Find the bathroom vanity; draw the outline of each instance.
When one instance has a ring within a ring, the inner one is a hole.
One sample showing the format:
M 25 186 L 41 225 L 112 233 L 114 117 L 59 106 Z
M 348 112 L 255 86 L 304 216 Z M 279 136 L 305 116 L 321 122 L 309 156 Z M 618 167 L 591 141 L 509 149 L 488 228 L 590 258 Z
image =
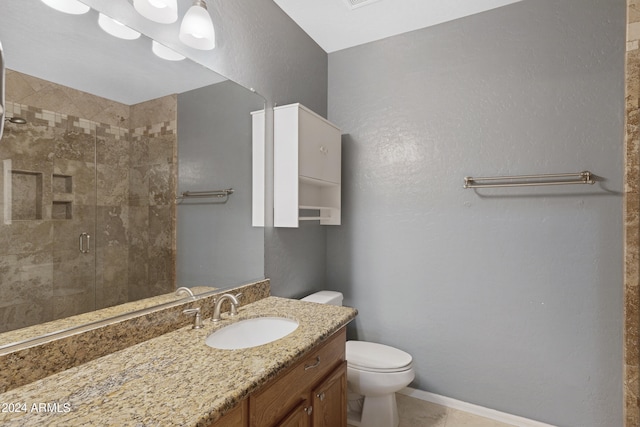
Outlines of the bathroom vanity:
M 219 420 L 209 425 L 213 427 L 250 427 L 286 426 L 309 427 L 346 427 L 346 392 L 347 388 L 345 350 L 346 333 L 344 326 L 327 341 L 309 351 L 303 359 L 281 373 L 247 398 Z
M 358 312 L 350 307 L 331 306 L 275 297 L 268 297 L 241 307 L 238 315 L 233 317 L 223 314 L 221 323 L 215 325 L 207 317 L 204 329 L 193 329 L 187 326 L 89 362 L 0 394 L 0 403 L 13 403 L 16 411 L 0 412 L 0 424 L 4 426 L 62 426 L 69 427 L 81 425 L 164 426 L 266 427 L 271 425 L 288 426 L 345 426 L 346 397 L 345 326 Z M 274 342 L 246 349 L 224 350 L 209 347 L 205 343 L 206 338 L 216 330 L 241 320 L 266 316 L 288 317 L 300 324 L 294 332 Z M 37 410 L 42 402 L 44 410 Z

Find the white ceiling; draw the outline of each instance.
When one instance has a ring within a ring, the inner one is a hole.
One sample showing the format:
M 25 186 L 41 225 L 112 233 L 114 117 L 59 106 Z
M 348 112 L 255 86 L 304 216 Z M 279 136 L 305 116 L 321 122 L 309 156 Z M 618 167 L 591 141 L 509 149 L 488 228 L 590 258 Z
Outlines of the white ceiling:
M 288 15 L 321 47 L 328 53 L 445 22 L 517 2 L 521 0 L 377 0 L 364 2 L 353 0 L 361 5 L 352 9 L 349 0 L 273 0 Z

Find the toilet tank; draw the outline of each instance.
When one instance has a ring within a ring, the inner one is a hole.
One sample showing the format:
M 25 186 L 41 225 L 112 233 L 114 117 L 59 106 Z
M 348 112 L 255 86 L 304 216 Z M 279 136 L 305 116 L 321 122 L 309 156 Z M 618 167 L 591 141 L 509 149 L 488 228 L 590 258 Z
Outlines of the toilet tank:
M 303 301 L 325 304 L 341 306 L 343 301 L 343 294 L 339 292 L 333 291 L 324 290 L 309 295 L 301 299 Z

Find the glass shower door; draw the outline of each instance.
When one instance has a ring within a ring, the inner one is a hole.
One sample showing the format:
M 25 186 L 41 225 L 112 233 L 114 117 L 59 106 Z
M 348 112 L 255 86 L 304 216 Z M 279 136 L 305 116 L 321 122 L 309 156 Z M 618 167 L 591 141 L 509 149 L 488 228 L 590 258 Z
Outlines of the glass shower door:
M 23 105 L 7 102 L 7 116 L 24 118 L 25 124 L 17 120 L 7 122 L 0 146 L 2 220 L 0 228 L 0 332 L 16 329 L 93 310 L 95 306 L 95 279 L 96 190 L 95 133 L 76 118 Z
M 94 310 L 96 295 L 96 201 L 96 137 L 95 130 L 88 121 L 70 116 L 56 115 L 66 129 L 55 129 L 53 136 L 53 161 L 51 179 L 51 209 L 53 268 L 53 319 L 58 319 Z

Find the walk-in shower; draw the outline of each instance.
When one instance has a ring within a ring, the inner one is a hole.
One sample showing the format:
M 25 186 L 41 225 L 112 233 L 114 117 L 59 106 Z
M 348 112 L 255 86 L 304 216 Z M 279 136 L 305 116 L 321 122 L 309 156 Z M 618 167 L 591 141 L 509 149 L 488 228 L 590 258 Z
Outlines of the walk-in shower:
M 0 141 L 3 135 L 5 116 L 5 67 L 4 54 L 1 41 L 0 42 L 0 119 Z

